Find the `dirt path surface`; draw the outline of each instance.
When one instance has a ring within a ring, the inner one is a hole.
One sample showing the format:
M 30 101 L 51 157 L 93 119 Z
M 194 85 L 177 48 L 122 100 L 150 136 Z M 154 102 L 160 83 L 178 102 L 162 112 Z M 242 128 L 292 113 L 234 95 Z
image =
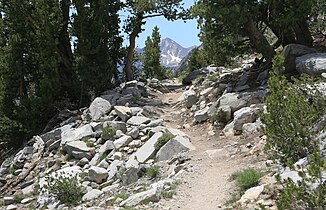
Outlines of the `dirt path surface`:
M 156 96 L 161 99 L 165 105 L 163 108 L 164 113 L 162 117 L 166 126 L 180 129 L 188 135 L 192 143 L 197 149 L 188 153 L 191 158 L 185 173 L 180 175 L 181 181 L 176 190 L 176 195 L 171 199 L 161 201 L 161 206 L 165 209 L 176 210 L 174 209 L 189 210 L 215 210 L 221 208 L 226 201 L 231 198 L 234 193 L 236 188 L 234 183 L 229 180 L 230 175 L 234 172 L 244 168 L 253 167 L 261 167 L 262 163 L 252 156 L 248 156 L 240 155 L 235 152 L 237 145 L 247 143 L 254 140 L 236 137 L 232 138 L 221 138 L 218 131 L 215 135 L 209 134 L 210 128 L 209 123 L 192 126 L 190 119 L 184 118 L 185 113 L 181 106 L 176 106 L 177 100 L 182 93 L 182 90 L 171 93 Z M 181 128 L 185 123 L 186 125 Z

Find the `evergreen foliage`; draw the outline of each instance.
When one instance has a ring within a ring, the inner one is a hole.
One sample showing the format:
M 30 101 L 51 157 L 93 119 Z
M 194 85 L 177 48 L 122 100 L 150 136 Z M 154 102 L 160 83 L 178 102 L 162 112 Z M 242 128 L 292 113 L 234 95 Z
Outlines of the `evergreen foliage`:
M 265 59 L 270 62 L 275 54 L 273 49 L 281 45 L 285 46 L 291 43 L 296 43 L 311 46 L 313 42 L 309 25 L 315 19 L 317 23 L 322 23 L 325 15 L 325 10 L 320 8 L 319 5 L 323 5 L 322 1 L 316 0 L 300 0 L 270 1 L 266 0 L 258 1 L 252 1 L 246 0 L 242 1 L 214 0 L 199 0 L 192 9 L 192 14 L 198 18 L 199 26 L 201 30 L 200 35 L 204 50 L 207 54 L 209 59 L 217 65 L 228 63 L 232 57 L 250 49 L 262 54 Z M 269 43 L 266 35 L 268 31 L 272 31 L 277 39 L 275 43 Z
M 160 53 L 161 55 L 160 47 L 161 39 L 159 31 L 159 29 L 156 25 L 153 29 L 152 35 L 147 37 L 145 44 L 143 58 L 143 69 L 145 78 L 151 78 L 164 79 L 165 75 L 164 73 L 164 69 L 160 64 Z
M 125 64 L 124 68 L 125 78 L 128 81 L 132 80 L 134 77 L 132 70 L 132 63 L 134 52 L 136 45 L 136 39 L 143 30 L 142 26 L 146 24 L 146 19 L 156 17 L 163 17 L 169 20 L 176 20 L 180 18 L 183 18 L 186 12 L 183 8 L 182 0 L 175 0 L 171 1 L 163 0 L 155 0 L 151 1 L 145 0 L 140 0 L 136 1 L 132 0 L 127 0 L 123 2 L 123 7 L 124 11 L 128 12 L 129 16 L 125 19 L 124 31 L 129 37 L 129 44 L 126 56 L 125 57 Z
M 323 99 L 319 97 L 318 90 L 305 85 L 308 83 L 297 80 L 292 83 L 288 82 L 286 78 L 281 75 L 283 70 L 283 63 L 284 59 L 281 55 L 277 55 L 273 61 L 273 72 L 270 73 L 268 84 L 270 91 L 270 95 L 266 97 L 267 110 L 268 111 L 261 116 L 262 121 L 265 125 L 264 131 L 267 136 L 266 148 L 274 158 L 279 160 L 282 164 L 293 163 L 299 159 L 308 155 L 311 154 L 317 144 L 315 136 L 316 134 L 311 127 L 316 123 L 323 111 L 320 105 L 323 101 Z M 312 102 L 308 100 L 309 97 L 314 99 Z
M 116 83 L 118 79 L 117 66 L 121 58 L 121 53 L 120 48 L 122 43 L 122 39 L 119 34 L 119 23 L 120 21 L 118 13 L 121 7 L 120 3 L 116 1 L 100 1 L 76 0 L 75 3 L 77 12 L 74 16 L 73 29 L 74 34 L 77 38 L 75 45 L 75 66 L 81 81 L 81 103 L 87 102 L 91 99 Z M 86 95 L 87 99 L 83 99 Z

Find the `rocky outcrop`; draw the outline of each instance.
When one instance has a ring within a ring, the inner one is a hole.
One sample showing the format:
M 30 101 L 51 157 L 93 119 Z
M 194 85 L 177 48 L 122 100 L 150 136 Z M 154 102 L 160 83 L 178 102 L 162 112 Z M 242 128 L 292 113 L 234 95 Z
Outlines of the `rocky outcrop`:
M 305 73 L 311 75 L 321 75 L 322 73 L 326 73 L 326 53 L 315 53 L 313 54 L 307 54 L 296 58 L 295 63 L 296 61 L 296 70 L 301 73 Z

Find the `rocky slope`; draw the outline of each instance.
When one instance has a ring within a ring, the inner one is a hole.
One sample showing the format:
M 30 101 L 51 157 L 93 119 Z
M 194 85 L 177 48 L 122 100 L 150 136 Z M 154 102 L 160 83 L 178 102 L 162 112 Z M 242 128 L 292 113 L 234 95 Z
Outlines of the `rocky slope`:
M 0 165 L 0 192 L 2 197 L 0 205 L 0 209 L 70 209 L 48 193 L 46 186 L 50 184 L 46 178 L 61 174 L 69 177 L 79 175 L 78 181 L 84 188 L 82 199 L 74 209 L 127 209 L 131 207 L 138 209 L 181 209 L 185 210 L 200 209 L 210 210 L 228 207 L 225 203 L 237 189 L 229 178 L 233 172 L 249 167 L 266 170 L 266 163 L 270 163 L 262 149 L 266 138 L 261 134 L 259 115 L 264 109 L 263 97 L 268 93 L 266 72 L 259 73 L 252 82 L 253 74 L 249 69 L 254 59 L 249 57 L 240 68 L 210 67 L 193 72 L 186 78 L 193 84 L 184 88 L 176 81 L 168 81 L 160 82 L 154 78 L 145 83 L 134 81 L 125 83 L 113 90 L 108 90 L 92 102 L 89 107 L 80 110 L 70 111 L 66 119 L 47 133 L 35 137 L 26 145 Z M 259 185 L 246 191 L 236 202 L 239 209 L 253 209 L 260 204 L 269 209 L 276 209 L 274 201 L 278 186 L 273 175 L 280 167 L 267 168 L 269 172 L 260 180 Z M 290 177 L 297 181 L 298 173 L 287 168 L 280 171 L 282 178 Z M 306 161 L 301 159 L 299 164 L 304 165 Z M 321 87 L 325 87 L 325 82 L 321 82 Z M 168 133 L 173 135 L 166 139 Z

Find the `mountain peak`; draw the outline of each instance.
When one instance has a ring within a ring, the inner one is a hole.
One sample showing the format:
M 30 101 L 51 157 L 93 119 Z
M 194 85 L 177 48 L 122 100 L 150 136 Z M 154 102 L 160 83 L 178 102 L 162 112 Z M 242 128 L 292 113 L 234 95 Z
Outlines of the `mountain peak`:
M 161 40 L 161 63 L 166 66 L 173 67 L 178 65 L 185 56 L 187 56 L 193 47 L 187 48 L 182 47 L 182 46 L 170 38 L 169 39 L 168 37 Z

